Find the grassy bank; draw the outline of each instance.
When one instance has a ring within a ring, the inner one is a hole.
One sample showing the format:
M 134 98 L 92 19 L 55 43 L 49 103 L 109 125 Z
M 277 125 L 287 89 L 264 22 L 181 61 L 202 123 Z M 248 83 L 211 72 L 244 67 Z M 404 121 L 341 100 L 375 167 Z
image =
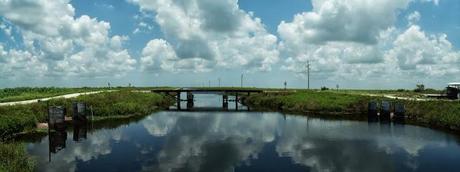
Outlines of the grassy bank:
M 58 99 L 47 102 L 35 103 L 26 105 L 0 106 L 0 172 L 19 171 L 33 171 L 36 162 L 26 153 L 25 144 L 5 142 L 1 140 L 10 140 L 15 133 L 36 131 L 36 125 L 39 122 L 46 122 L 48 105 L 52 105 L 67 106 L 67 116 L 71 116 L 71 106 L 73 102 L 77 101 L 86 103 L 93 108 L 95 119 L 97 123 L 119 125 L 118 121 L 135 120 L 163 107 L 169 106 L 173 101 L 158 94 L 134 92 L 126 89 L 121 91 L 100 93 L 91 95 L 86 95 L 70 99 Z
M 35 165 L 35 161 L 30 157 L 27 154 L 24 144 L 13 143 L 9 143 L 7 144 L 0 144 L 0 172 L 10 172 L 17 171 L 24 172 L 33 171 Z
M 13 134 L 27 131 L 31 131 L 35 129 L 38 122 L 46 122 L 48 105 L 58 105 L 67 107 L 67 116 L 71 116 L 71 103 L 77 101 L 86 103 L 93 108 L 94 116 L 98 119 L 125 116 L 131 116 L 147 114 L 159 109 L 159 108 L 168 106 L 172 101 L 160 95 L 151 93 L 144 93 L 132 92 L 129 90 L 122 90 L 124 91 L 108 92 L 97 94 L 80 96 L 80 97 L 69 99 L 61 99 L 51 100 L 47 102 L 43 102 L 24 105 L 4 106 L 0 107 L 0 140 L 10 139 Z
M 254 108 L 262 109 L 266 109 L 288 111 L 308 112 L 327 113 L 365 113 L 366 111 L 367 103 L 372 97 L 349 94 L 317 91 L 298 91 L 294 93 L 292 92 L 280 92 L 268 93 L 254 94 L 246 98 L 245 103 Z
M 245 99 L 245 103 L 251 107 L 257 109 L 265 109 L 288 112 L 294 112 L 302 114 L 328 114 L 349 117 L 366 117 L 367 113 L 367 105 L 369 101 L 375 100 L 380 101 L 382 100 L 397 101 L 381 97 L 373 97 L 351 93 L 327 91 L 300 91 L 293 93 L 286 92 L 253 94 Z M 396 100 L 405 104 L 406 108 L 406 114 L 408 117 L 408 122 L 432 127 L 449 129 L 451 130 L 460 131 L 460 101 L 441 101 L 437 100 L 429 101 L 422 101 Z

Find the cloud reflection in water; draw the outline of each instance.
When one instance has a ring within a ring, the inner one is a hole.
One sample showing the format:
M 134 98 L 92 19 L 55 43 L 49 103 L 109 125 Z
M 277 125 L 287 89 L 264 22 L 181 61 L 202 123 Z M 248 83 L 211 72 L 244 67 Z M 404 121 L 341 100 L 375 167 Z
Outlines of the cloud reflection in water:
M 137 123 L 111 130 L 98 130 L 89 134 L 87 140 L 77 143 L 68 138 L 66 148 L 54 155 L 53 160 L 49 165 L 46 160 L 39 160 L 39 171 L 76 171 L 90 168 L 95 169 L 103 162 L 117 162 L 103 167 L 107 171 L 114 171 L 128 168 L 132 171 L 244 171 L 248 169 L 261 169 L 260 164 L 276 162 L 276 166 L 288 168 L 295 165 L 301 165 L 313 171 L 419 171 L 437 164 L 445 164 L 441 168 L 449 168 L 460 169 L 456 162 L 460 161 L 458 156 L 442 156 L 448 154 L 460 154 L 460 148 L 457 139 L 452 135 L 424 128 L 406 125 L 385 124 L 361 122 L 357 121 L 327 120 L 295 116 L 284 116 L 278 113 L 240 112 L 225 113 L 197 112 L 161 112 L 152 115 Z M 31 153 L 40 157 L 47 157 L 47 138 L 39 143 L 29 144 L 28 148 Z M 272 151 L 276 155 L 275 159 L 287 158 L 291 161 L 264 162 L 266 153 Z M 440 157 L 444 158 L 442 162 L 437 160 Z

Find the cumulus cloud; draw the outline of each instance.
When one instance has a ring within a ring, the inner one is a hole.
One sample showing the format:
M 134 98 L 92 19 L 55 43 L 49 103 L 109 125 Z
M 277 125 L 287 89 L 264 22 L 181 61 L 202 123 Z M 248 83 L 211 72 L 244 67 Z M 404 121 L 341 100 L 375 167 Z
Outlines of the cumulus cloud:
M 41 67 L 37 73 L 54 76 L 68 75 L 85 76 L 105 76 L 122 75 L 133 68 L 136 62 L 122 46 L 122 43 L 128 39 L 122 36 L 109 36 L 110 24 L 85 15 L 79 17 L 75 17 L 75 10 L 68 0 L 63 0 L 51 1 L 47 0 L 31 1 L 23 0 L 13 1 L 8 0 L 4 1 L 0 1 L 0 14 L 3 18 L 19 28 L 24 44 L 24 50 L 18 50 L 14 49 L 8 50 L 12 56 L 8 57 L 10 62 L 18 62 L 21 57 L 14 56 L 14 52 L 23 52 L 27 54 L 31 54 L 30 59 L 37 61 L 37 65 L 47 67 Z M 19 65 L 13 71 L 17 72 L 29 70 L 25 63 Z M 4 75 L 12 75 L 8 73 Z
M 422 0 L 422 2 L 431 2 L 436 5 L 439 5 L 439 1 L 441 0 Z
M 459 71 L 458 67 L 460 60 L 460 52 L 454 50 L 451 43 L 447 39 L 447 35 L 443 34 L 435 35 L 428 35 L 421 30 L 420 26 L 416 25 L 412 25 L 399 35 L 393 43 L 393 48 L 387 52 L 387 56 L 397 62 L 401 70 L 405 71 L 409 71 L 415 74 L 434 76 L 443 76 L 458 73 Z
M 296 14 L 291 22 L 284 21 L 279 24 L 278 31 L 281 39 L 280 50 L 285 58 L 282 69 L 304 74 L 306 61 L 312 62 L 312 71 L 316 77 L 323 79 L 354 79 L 365 80 L 371 78 L 401 77 L 420 76 L 424 75 L 440 77 L 459 72 L 454 65 L 458 65 L 459 53 L 455 51 L 445 34 L 429 35 L 425 34 L 417 23 L 422 18 L 418 11 L 409 14 L 406 18 L 408 22 L 407 28 L 395 28 L 394 24 L 400 11 L 406 9 L 412 1 L 384 1 L 350 0 L 342 1 L 334 0 L 318 1 L 312 0 L 313 11 Z
M 271 65 L 277 62 L 279 54 L 277 47 L 277 37 L 267 32 L 260 19 L 256 17 L 251 13 L 240 10 L 236 0 L 223 0 L 219 1 L 209 0 L 176 1 L 170 0 L 152 1 L 138 0 L 131 1 L 139 6 L 142 11 L 152 11 L 156 13 L 155 20 L 158 24 L 165 35 L 165 44 L 168 44 L 168 51 L 172 49 L 175 55 L 174 60 L 169 60 L 170 64 L 174 68 L 162 68 L 169 65 L 161 65 L 159 67 L 148 67 L 144 65 L 143 69 L 154 68 L 170 71 L 207 71 L 217 67 L 229 68 L 242 67 L 246 69 L 265 71 L 271 70 Z M 146 61 L 158 61 L 165 56 L 158 56 L 154 54 L 147 54 L 143 52 L 143 59 Z M 162 44 L 150 44 L 162 40 L 153 40 L 143 49 L 164 49 Z M 155 45 L 161 46 L 158 48 L 154 48 Z
M 369 44 L 375 44 L 379 33 L 392 25 L 396 19 L 397 11 L 405 8 L 409 4 L 409 0 L 394 1 L 378 0 L 312 0 L 313 10 L 310 12 L 304 12 L 300 14 L 296 14 L 292 22 L 288 22 L 282 21 L 278 28 L 278 32 L 283 39 L 289 42 L 305 42 L 322 43 L 330 41 L 348 41 Z
M 413 25 L 415 24 L 420 20 L 421 16 L 419 12 L 417 11 L 415 11 L 413 12 L 407 16 L 407 19 L 409 23 L 409 25 Z
M 305 70 L 305 63 L 309 60 L 312 64 L 312 71 L 316 76 L 322 78 L 331 78 L 345 75 L 349 72 L 356 74 L 355 78 L 362 78 L 374 72 L 364 70 L 371 69 L 381 69 L 376 66 L 384 61 L 382 49 L 386 46 L 382 40 L 387 39 L 393 29 L 393 25 L 399 10 L 406 8 L 410 1 L 390 1 L 380 0 L 376 1 L 358 0 L 348 0 L 344 1 L 332 0 L 323 1 L 313 0 L 312 3 L 313 7 L 312 11 L 296 14 L 292 22 L 282 21 L 278 27 L 278 32 L 281 38 L 280 49 L 287 58 L 282 68 L 299 73 L 301 71 Z M 356 69 L 356 66 L 375 66 L 360 69 Z

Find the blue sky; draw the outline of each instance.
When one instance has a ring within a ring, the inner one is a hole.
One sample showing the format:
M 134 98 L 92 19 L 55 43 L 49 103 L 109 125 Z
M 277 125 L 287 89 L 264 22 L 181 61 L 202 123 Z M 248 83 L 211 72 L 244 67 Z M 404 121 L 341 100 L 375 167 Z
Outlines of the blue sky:
M 0 87 L 33 86 L 105 86 L 109 82 L 113 85 L 157 86 L 161 85 L 190 86 L 216 85 L 220 77 L 224 86 L 239 86 L 240 74 L 244 73 L 246 86 L 269 87 L 283 87 L 283 82 L 288 81 L 288 87 L 306 87 L 305 66 L 307 61 L 312 62 L 311 87 L 334 87 L 337 83 L 343 88 L 411 88 L 418 83 L 423 83 L 429 87 L 443 88 L 447 83 L 460 80 L 460 2 L 453 0 L 399 0 L 395 1 L 377 0 L 314 0 L 204 0 L 95 0 L 91 1 L 47 0 L 34 1 L 26 0 L 5 0 L 0 2 Z

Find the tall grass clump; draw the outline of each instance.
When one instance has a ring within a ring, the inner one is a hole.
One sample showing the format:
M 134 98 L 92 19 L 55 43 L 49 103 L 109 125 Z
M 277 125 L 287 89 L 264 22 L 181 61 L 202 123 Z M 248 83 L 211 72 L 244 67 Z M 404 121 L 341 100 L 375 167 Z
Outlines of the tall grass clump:
M 170 100 L 158 94 L 150 93 L 146 93 L 132 92 L 125 90 L 126 91 L 109 92 L 103 93 L 84 96 L 79 97 L 70 101 L 78 101 L 86 103 L 93 108 L 94 116 L 101 116 L 105 117 L 109 116 L 138 115 L 142 115 L 150 113 L 156 110 L 161 107 L 165 107 L 170 105 L 172 103 L 172 99 Z
M 435 126 L 444 127 L 452 129 L 460 130 L 460 101 L 440 101 L 434 100 L 432 101 L 405 101 L 407 113 L 409 117 L 419 122 L 430 125 Z
M 0 172 L 29 172 L 33 171 L 36 164 L 34 159 L 27 154 L 25 147 L 25 145 L 21 143 L 0 143 Z

